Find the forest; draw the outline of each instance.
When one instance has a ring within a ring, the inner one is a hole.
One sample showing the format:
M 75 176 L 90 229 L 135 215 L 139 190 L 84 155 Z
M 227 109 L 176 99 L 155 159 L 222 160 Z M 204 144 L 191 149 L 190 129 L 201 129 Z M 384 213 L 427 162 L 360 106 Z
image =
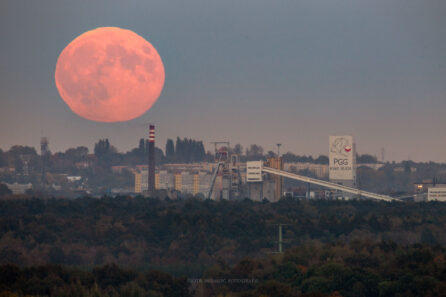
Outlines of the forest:
M 243 201 L 162 200 L 140 197 L 112 197 L 67 199 L 24 199 L 0 200 L 0 296 L 332 296 L 445 296 L 446 288 L 445 248 L 446 244 L 446 204 L 438 202 L 420 203 L 394 202 L 378 202 L 367 200 L 338 201 L 318 200 L 311 201 L 283 199 L 276 203 Z M 283 254 L 277 254 L 278 223 L 283 224 Z
M 144 296 L 161 297 L 199 296 L 254 297 L 260 296 L 281 297 L 371 297 L 412 296 L 439 297 L 446 296 L 446 273 L 445 248 L 421 244 L 401 245 L 391 241 L 372 242 L 368 240 L 353 240 L 348 243 L 339 242 L 323 244 L 316 242 L 309 243 L 288 249 L 282 254 L 270 254 L 257 259 L 246 257 L 231 266 L 221 258 L 199 278 L 192 278 L 185 276 L 176 277 L 158 270 L 140 271 L 122 268 L 112 263 L 89 270 L 77 267 L 56 265 L 45 265 L 29 267 L 20 267 L 16 265 L 0 265 L 0 296 L 5 297 L 32 296 L 91 296 L 102 297 L 123 296 L 140 297 Z
M 118 196 L 101 198 L 0 200 L 0 264 L 39 265 L 48 263 L 74 265 L 100 265 L 111 263 L 133 267 L 151 265 L 163 267 L 175 266 L 179 271 L 181 267 L 188 267 L 189 271 L 201 272 L 203 267 L 213 265 L 220 257 L 232 264 L 246 256 L 257 257 L 276 249 L 277 228 L 274 224 L 287 224 L 283 229 L 284 247 L 293 247 L 313 240 L 323 243 L 337 241 L 348 242 L 355 239 L 366 239 L 374 241 L 389 240 L 403 244 L 425 244 L 446 246 L 446 204 L 439 202 L 420 203 L 380 202 L 362 200 L 352 201 L 304 201 L 284 199 L 276 203 L 254 202 L 247 199 L 242 201 L 203 201 L 195 199 L 177 200 L 162 200 L 147 198 Z

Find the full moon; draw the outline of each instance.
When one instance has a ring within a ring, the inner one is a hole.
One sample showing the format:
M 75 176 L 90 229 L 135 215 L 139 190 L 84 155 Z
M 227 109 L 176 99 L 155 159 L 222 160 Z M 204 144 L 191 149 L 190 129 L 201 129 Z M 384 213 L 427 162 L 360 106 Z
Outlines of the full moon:
M 60 95 L 72 111 L 83 118 L 100 122 L 119 122 L 131 120 L 140 116 L 152 107 L 160 95 L 164 84 L 165 76 L 163 63 L 156 49 L 146 40 L 132 31 L 115 27 L 102 27 L 84 33 L 77 37 L 64 48 L 57 61 L 55 73 L 55 82 Z

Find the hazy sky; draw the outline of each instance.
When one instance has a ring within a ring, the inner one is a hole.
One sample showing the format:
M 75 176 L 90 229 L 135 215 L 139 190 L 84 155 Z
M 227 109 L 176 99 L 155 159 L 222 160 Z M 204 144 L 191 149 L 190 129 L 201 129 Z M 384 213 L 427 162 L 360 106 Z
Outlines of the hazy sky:
M 379 155 L 380 149 L 385 148 L 387 160 L 413 159 L 419 161 L 446 161 L 446 0 L 294 0 L 286 1 L 257 0 L 119 1 L 31 1 L 1 0 L 0 6 L 0 148 L 4 150 L 15 144 L 38 146 L 41 135 L 50 137 L 50 150 L 57 151 L 80 145 L 92 147 L 98 139 L 107 137 L 121 152 L 136 147 L 140 137 L 147 137 L 147 122 L 155 123 L 157 127 L 157 146 L 163 148 L 167 138 L 190 137 L 203 140 L 210 150 L 209 142 L 226 140 L 246 146 L 252 143 L 260 144 L 267 150 L 274 148 L 277 142 L 283 143 L 282 151 L 315 155 L 328 153 L 328 136 L 332 134 L 351 134 L 355 136 L 358 152 Z M 129 122 L 111 124 L 88 121 L 75 115 L 59 97 L 54 81 L 55 66 L 59 54 L 68 43 L 82 33 L 101 26 L 115 26 L 132 30 L 152 43 L 163 59 L 166 75 L 164 90 L 156 104 L 140 118 Z

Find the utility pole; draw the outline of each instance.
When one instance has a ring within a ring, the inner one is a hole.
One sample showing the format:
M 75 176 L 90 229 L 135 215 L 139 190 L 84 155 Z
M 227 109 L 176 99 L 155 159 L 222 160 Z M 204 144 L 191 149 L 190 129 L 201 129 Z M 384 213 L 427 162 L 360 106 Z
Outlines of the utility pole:
M 283 252 L 283 250 L 282 243 L 283 245 L 282 236 L 282 226 L 283 225 L 279 224 L 279 229 L 278 244 L 278 252 L 281 253 Z
M 273 253 L 283 253 L 283 239 L 282 230 L 283 230 L 282 226 L 290 225 L 288 224 L 272 224 L 278 226 L 278 242 L 277 240 L 278 246 L 278 251 Z

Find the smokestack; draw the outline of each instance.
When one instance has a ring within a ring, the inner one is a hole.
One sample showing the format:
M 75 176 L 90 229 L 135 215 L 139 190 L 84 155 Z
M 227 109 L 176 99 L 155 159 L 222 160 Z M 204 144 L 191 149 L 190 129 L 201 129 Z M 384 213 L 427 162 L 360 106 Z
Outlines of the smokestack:
M 148 194 L 153 197 L 155 190 L 155 126 L 150 124 L 149 129 L 149 134 L 148 155 Z

